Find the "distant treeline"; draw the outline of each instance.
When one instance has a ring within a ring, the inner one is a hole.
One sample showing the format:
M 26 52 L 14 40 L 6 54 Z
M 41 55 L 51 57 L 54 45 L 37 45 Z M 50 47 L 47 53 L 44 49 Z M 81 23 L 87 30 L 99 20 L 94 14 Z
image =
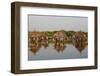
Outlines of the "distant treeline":
M 49 36 L 53 36 L 54 34 L 58 32 L 62 32 L 66 34 L 67 37 L 69 37 L 73 36 L 76 32 L 80 32 L 86 34 L 84 35 L 88 36 L 88 33 L 87 32 L 77 31 L 69 31 L 61 30 L 59 31 L 40 31 L 42 32 L 38 31 L 40 32 L 36 31 L 33 31 L 34 34 L 34 32 L 38 33 L 42 33 L 48 36 L 49 38 Z M 33 33 L 31 32 L 30 32 L 28 33 Z

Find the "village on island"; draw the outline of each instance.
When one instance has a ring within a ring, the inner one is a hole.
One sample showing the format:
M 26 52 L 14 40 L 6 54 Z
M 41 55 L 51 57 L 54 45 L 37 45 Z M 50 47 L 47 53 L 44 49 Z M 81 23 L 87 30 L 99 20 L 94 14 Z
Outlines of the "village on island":
M 41 47 L 47 48 L 49 45 L 49 44 L 53 44 L 54 47 L 57 52 L 63 52 L 66 47 L 66 44 L 74 44 L 72 45 L 76 47 L 74 48 L 77 48 L 80 53 L 81 53 L 83 49 L 87 46 L 88 42 L 88 33 L 87 32 L 77 31 L 67 31 L 61 30 L 59 31 L 36 31 L 28 32 L 28 46 L 33 53 L 36 54 L 39 50 Z

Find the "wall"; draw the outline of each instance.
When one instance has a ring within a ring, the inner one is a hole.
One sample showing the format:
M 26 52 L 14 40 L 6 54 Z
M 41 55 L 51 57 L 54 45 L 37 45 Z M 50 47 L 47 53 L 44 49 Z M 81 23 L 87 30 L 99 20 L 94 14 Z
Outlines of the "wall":
M 11 12 L 10 7 L 10 3 L 16 0 L 1 0 L 0 3 L 0 76 L 17 76 L 11 73 L 10 72 L 10 62 L 11 48 L 10 49 L 11 45 L 10 45 L 11 43 L 10 37 L 11 35 L 11 17 L 10 12 L 11 14 L 10 10 Z M 100 70 L 99 72 L 100 68 L 100 59 L 99 59 L 99 64 L 98 62 L 99 66 L 98 64 L 99 67 L 98 70 L 87 70 L 75 71 L 59 72 L 45 73 L 31 74 L 27 74 L 25 75 L 24 73 L 24 76 L 68 76 L 66 75 L 71 76 L 77 75 L 78 76 L 86 76 L 84 75 L 91 76 L 99 76 Z M 100 1 L 98 0 L 18 0 L 16 1 L 36 2 L 50 3 L 65 4 L 81 5 L 85 5 L 89 6 L 87 5 L 94 6 L 98 6 L 99 12 L 98 17 L 100 17 L 100 5 L 99 7 Z M 100 43 L 100 34 L 98 37 L 98 46 L 100 46 L 99 41 Z M 99 26 L 100 27 L 98 24 L 98 33 L 100 33 L 100 32 L 99 28 L 100 30 Z M 98 47 L 99 58 L 100 58 L 100 52 L 99 50 L 100 50 Z M 100 18 L 98 18 L 98 21 L 100 21 Z M 23 76 L 23 74 L 21 75 L 17 75 L 19 76 Z M 97 23 L 100 24 L 100 22 Z

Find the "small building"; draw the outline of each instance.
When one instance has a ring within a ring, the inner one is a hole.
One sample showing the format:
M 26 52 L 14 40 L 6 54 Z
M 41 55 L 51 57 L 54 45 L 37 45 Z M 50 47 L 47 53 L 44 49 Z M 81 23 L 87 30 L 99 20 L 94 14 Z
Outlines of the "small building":
M 76 32 L 72 37 L 72 42 L 75 47 L 81 52 L 82 52 L 82 51 L 86 46 L 88 42 L 87 39 L 88 39 L 85 33 L 80 31 L 78 32 Z
M 40 33 L 40 37 L 41 41 L 48 41 L 48 36 L 44 33 Z
M 72 41 L 73 43 L 82 42 L 87 42 L 87 38 L 88 39 L 86 34 L 84 32 L 78 31 L 80 32 L 76 32 L 72 37 Z
M 56 32 L 53 36 L 53 41 L 64 41 L 68 39 L 65 32 L 63 31 L 60 31 Z
M 33 32 L 29 33 L 28 37 L 29 35 L 28 40 L 30 43 L 34 42 L 38 42 L 42 39 L 40 39 L 41 35 L 39 32 Z

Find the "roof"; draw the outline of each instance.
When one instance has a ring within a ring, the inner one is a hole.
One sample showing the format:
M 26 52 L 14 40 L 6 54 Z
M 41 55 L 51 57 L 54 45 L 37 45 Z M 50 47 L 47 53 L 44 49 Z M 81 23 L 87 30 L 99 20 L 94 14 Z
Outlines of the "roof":
M 61 31 L 56 32 L 53 36 L 56 37 L 66 37 L 66 36 L 65 32 Z

